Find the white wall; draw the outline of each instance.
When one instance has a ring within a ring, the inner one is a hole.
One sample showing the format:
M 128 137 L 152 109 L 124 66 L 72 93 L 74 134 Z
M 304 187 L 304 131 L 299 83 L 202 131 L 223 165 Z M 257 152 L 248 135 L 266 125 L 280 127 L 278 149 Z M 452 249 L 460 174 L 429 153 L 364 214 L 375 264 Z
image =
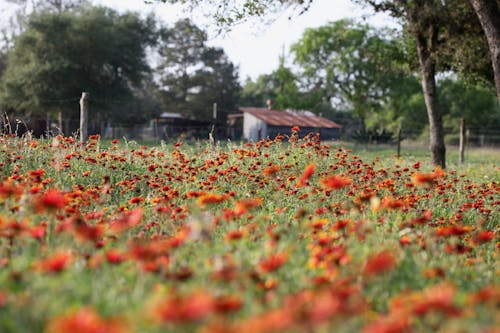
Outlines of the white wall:
M 257 141 L 268 136 L 267 131 L 267 125 L 261 120 L 250 114 L 245 112 L 244 114 L 243 129 L 243 138 L 250 141 Z M 260 139 L 259 136 L 259 130 L 260 132 Z

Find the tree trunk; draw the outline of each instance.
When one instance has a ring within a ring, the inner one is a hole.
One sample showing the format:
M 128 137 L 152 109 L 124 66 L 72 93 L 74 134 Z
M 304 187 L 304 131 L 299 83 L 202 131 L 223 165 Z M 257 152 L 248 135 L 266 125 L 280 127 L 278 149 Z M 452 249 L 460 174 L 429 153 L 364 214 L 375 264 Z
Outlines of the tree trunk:
M 435 32 L 431 28 L 429 32 L 430 36 L 425 36 L 422 34 L 416 35 L 418 57 L 422 75 L 422 85 L 429 122 L 430 134 L 430 148 L 432 163 L 436 166 L 440 166 L 445 169 L 445 154 L 444 133 L 441 110 L 439 105 L 436 82 L 435 78 L 436 66 L 435 60 L 429 48 L 432 48 L 432 42 L 428 39 L 432 39 Z
M 469 0 L 473 7 L 478 17 L 488 42 L 490 52 L 491 56 L 497 97 L 500 103 L 500 5 L 498 0 Z

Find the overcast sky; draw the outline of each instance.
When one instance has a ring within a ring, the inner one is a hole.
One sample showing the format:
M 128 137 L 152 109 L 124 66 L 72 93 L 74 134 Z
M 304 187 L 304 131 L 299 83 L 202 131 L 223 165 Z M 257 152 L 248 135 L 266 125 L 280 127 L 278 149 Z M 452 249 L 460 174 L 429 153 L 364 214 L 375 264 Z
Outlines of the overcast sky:
M 387 18 L 379 15 L 371 15 L 369 11 L 356 6 L 349 0 L 315 0 L 309 11 L 300 16 L 295 15 L 290 21 L 290 12 L 285 12 L 270 23 L 265 24 L 257 19 L 253 19 L 246 23 L 236 26 L 231 32 L 218 36 L 214 33 L 210 33 L 210 45 L 222 47 L 230 59 L 240 68 L 240 79 L 243 80 L 247 77 L 255 78 L 261 74 L 270 73 L 278 67 L 278 60 L 284 49 L 288 50 L 289 46 L 298 40 L 306 28 L 314 28 L 342 18 L 356 18 L 361 20 L 367 17 L 368 22 L 377 25 L 385 25 Z M 127 9 L 140 11 L 145 13 L 152 11 L 159 17 L 167 22 L 173 22 L 189 14 L 179 9 L 181 7 L 162 4 L 146 5 L 140 0 L 98 0 L 97 2 L 121 10 Z M 197 15 L 195 19 L 202 22 L 203 28 L 209 28 L 211 21 Z
M 209 28 L 212 21 L 198 14 L 191 14 L 194 22 L 209 31 L 210 45 L 222 47 L 232 62 L 239 66 L 240 72 L 240 77 L 242 81 L 247 77 L 255 78 L 261 74 L 270 73 L 278 67 L 278 60 L 284 49 L 288 50 L 289 46 L 298 40 L 306 28 L 314 28 L 342 18 L 355 18 L 361 20 L 368 16 L 367 21 L 378 26 L 389 24 L 388 18 L 380 15 L 370 15 L 368 10 L 364 10 L 358 6 L 354 5 L 351 0 L 315 0 L 309 11 L 300 16 L 296 16 L 289 21 L 290 12 L 285 12 L 270 23 L 266 24 L 256 19 L 252 19 L 248 22 L 237 26 L 231 31 L 223 35 L 217 35 L 214 28 Z M 160 19 L 168 24 L 172 24 L 176 21 L 190 14 L 184 11 L 180 7 L 160 3 L 154 4 L 145 4 L 143 0 L 94 0 L 93 3 L 105 5 L 121 11 L 132 10 L 146 14 L 152 12 Z M 0 0 L 0 8 L 5 8 L 5 2 Z

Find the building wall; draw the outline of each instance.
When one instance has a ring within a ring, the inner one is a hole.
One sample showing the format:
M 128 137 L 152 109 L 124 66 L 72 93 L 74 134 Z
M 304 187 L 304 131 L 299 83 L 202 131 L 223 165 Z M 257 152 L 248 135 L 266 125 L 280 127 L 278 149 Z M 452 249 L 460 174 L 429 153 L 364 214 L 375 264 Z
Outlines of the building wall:
M 243 130 L 243 139 L 251 141 L 257 141 L 268 136 L 267 125 L 261 120 L 248 113 L 244 113 Z

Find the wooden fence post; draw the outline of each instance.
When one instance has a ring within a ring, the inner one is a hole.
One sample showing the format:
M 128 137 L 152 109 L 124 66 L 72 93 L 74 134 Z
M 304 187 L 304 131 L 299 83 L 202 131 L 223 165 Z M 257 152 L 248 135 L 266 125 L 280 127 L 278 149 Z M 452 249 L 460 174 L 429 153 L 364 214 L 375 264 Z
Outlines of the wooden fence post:
M 459 146 L 459 164 L 463 164 L 464 162 L 465 141 L 466 137 L 465 121 L 464 118 L 461 118 L 460 123 L 460 127 Z
M 62 116 L 62 112 L 60 110 L 57 115 L 58 117 L 58 130 L 59 134 L 64 135 L 63 126 Z
M 402 133 L 401 135 L 402 129 L 402 120 L 400 120 L 398 124 L 397 133 L 397 158 L 400 158 L 401 153 L 401 149 Z
M 88 107 L 89 93 L 85 92 L 82 92 L 82 95 L 80 101 L 80 142 L 83 142 L 87 140 L 88 134 Z

